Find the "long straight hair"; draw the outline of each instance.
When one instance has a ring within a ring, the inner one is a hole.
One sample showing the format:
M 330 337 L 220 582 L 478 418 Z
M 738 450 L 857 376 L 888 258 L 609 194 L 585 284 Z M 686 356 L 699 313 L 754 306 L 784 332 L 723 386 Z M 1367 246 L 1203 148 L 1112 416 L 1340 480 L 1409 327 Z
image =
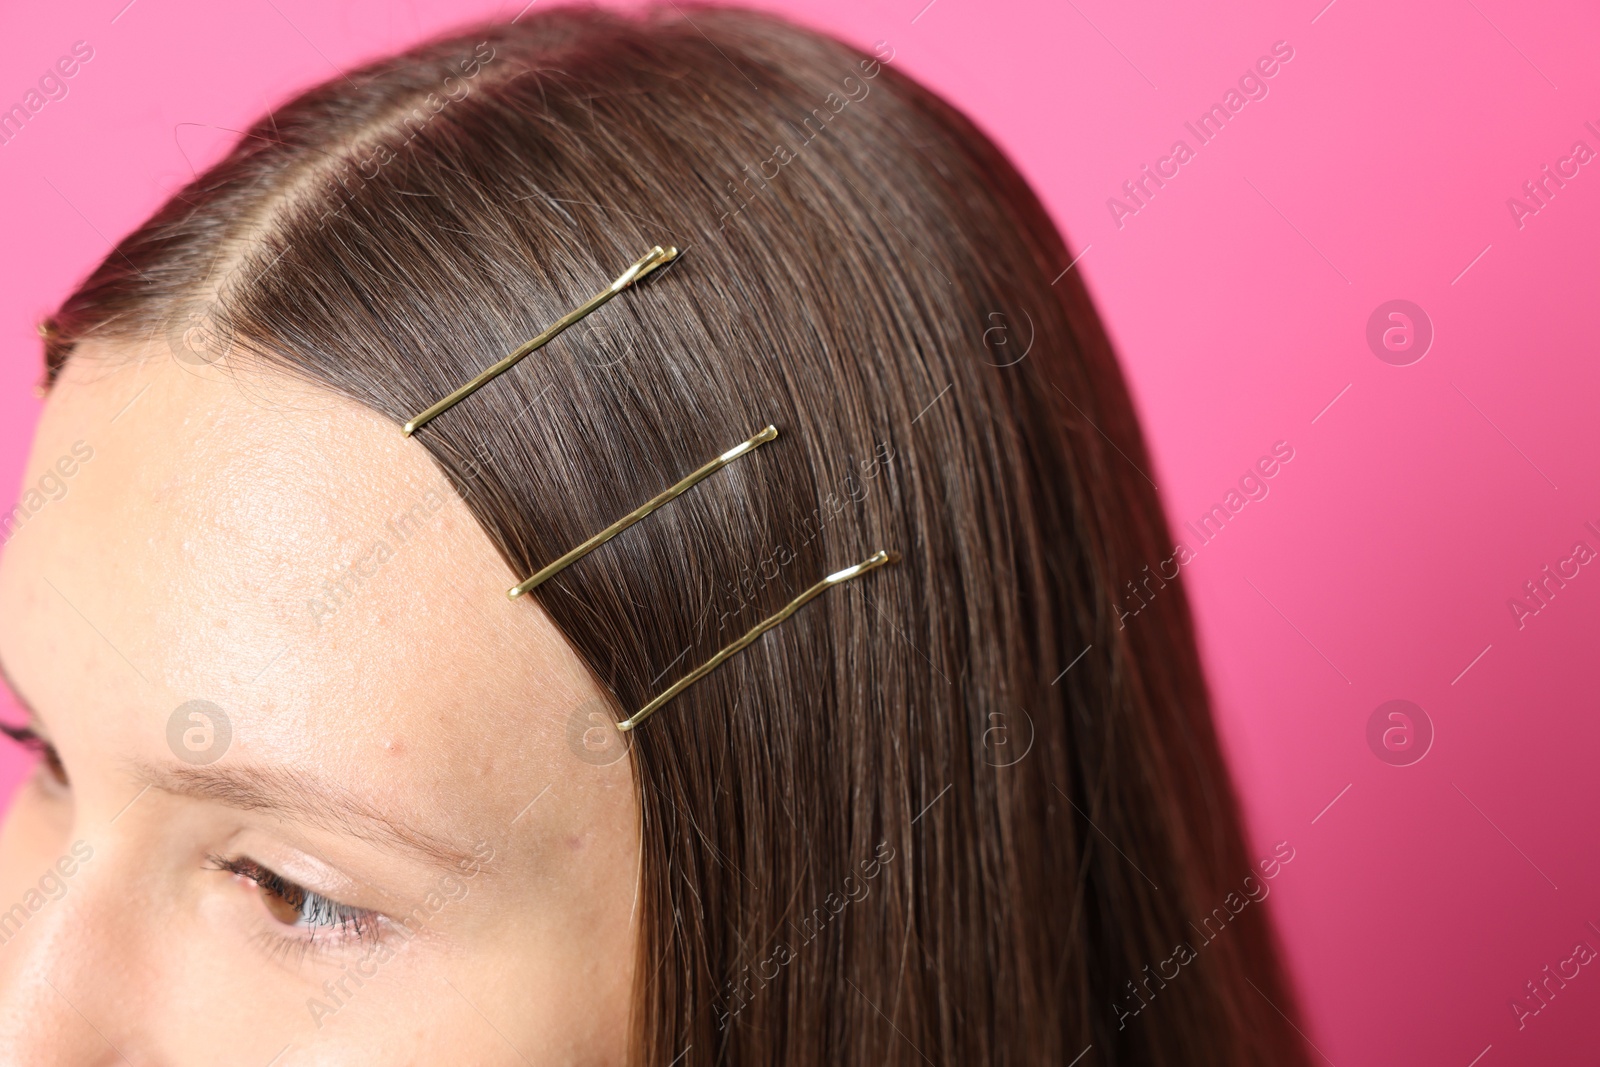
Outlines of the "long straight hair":
M 586 299 L 653 244 L 677 244 L 683 257 L 418 433 L 512 569 L 524 576 L 771 421 L 782 435 L 568 569 L 535 593 L 623 716 L 826 574 L 892 547 L 904 560 L 829 592 L 691 688 L 629 736 L 644 838 L 638 980 L 630 1021 L 635 1063 L 1067 1064 L 1093 1046 L 1091 1064 L 1290 1065 L 1305 1063 L 1289 989 L 1263 909 L 1232 907 L 1267 864 L 1249 855 L 1217 740 L 1182 583 L 1149 577 L 1172 548 L 1145 446 L 1112 349 L 1057 229 L 1017 170 L 970 120 L 896 69 L 891 45 L 864 52 L 763 14 L 677 6 L 630 16 L 561 8 L 424 45 L 317 87 L 274 111 L 114 250 L 46 326 L 50 379 L 82 340 L 163 341 L 183 360 L 251 361 L 299 376 L 403 421 Z M 1135 618 L 1117 607 L 1131 581 L 1153 597 Z

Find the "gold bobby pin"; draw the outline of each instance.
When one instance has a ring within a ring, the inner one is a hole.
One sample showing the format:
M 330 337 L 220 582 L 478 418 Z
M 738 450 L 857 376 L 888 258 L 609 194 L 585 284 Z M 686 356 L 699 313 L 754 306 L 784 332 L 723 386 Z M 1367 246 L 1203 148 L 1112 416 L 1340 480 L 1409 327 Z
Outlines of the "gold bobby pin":
M 711 460 L 672 486 L 586 540 L 508 591 L 510 597 L 515 598 L 535 588 L 568 566 L 736 459 L 778 436 L 776 426 L 769 425 L 755 435 Z
M 662 706 L 731 657 L 752 643 L 763 634 L 785 621 L 807 603 L 829 588 L 869 572 L 886 563 L 897 563 L 901 557 L 897 551 L 880 549 L 865 561 L 829 575 L 802 593 L 777 613 L 755 626 L 742 637 L 725 647 L 704 664 L 675 683 L 632 716 L 618 724 L 619 733 L 631 731 Z
M 676 247 L 658 246 L 654 247 L 625 271 L 608 287 L 460 387 L 404 424 L 404 433 L 408 436 L 494 379 L 509 370 L 529 354 L 544 346 L 564 331 L 658 268 L 674 260 L 680 254 Z

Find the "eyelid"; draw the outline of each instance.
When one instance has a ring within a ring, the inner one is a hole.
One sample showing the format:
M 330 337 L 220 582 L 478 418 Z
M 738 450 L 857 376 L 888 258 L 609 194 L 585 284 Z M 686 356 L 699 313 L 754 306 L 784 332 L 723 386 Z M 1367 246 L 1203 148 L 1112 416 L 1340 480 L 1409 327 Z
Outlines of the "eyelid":
M 16 726 L 0 722 L 0 731 L 18 744 L 29 745 L 42 744 L 43 740 L 37 732 L 31 725 L 23 726 Z
M 1 692 L 8 693 L 18 709 L 24 713 L 25 718 L 23 724 L 17 725 L 0 722 L 0 732 L 21 744 L 53 747 L 50 734 L 43 721 L 35 709 L 20 698 L 15 691 L 7 686 Z
M 317 895 L 338 902 L 340 898 L 362 894 L 362 885 L 329 864 L 297 848 L 287 850 L 276 846 L 270 838 L 265 842 L 246 836 L 239 840 L 235 852 L 283 879 Z M 362 910 L 380 911 L 377 907 Z
M 0 731 L 17 743 L 28 746 L 43 746 L 49 744 L 45 737 L 40 731 L 36 722 L 31 720 L 27 724 L 20 726 L 4 723 L 0 723 Z
M 0 723 L 0 732 L 19 745 L 35 753 L 49 771 L 52 779 L 61 788 L 67 787 L 70 781 L 55 745 L 36 726 L 36 719 L 28 725 L 19 727 L 8 724 Z
M 348 904 L 306 887 L 259 862 L 244 856 L 232 858 L 213 855 L 208 857 L 208 868 L 227 872 L 251 882 L 265 891 L 278 893 L 288 899 L 285 889 L 302 896 L 301 907 L 307 899 L 321 906 L 312 910 L 342 916 L 337 922 L 318 926 L 305 926 L 276 923 L 277 931 L 268 936 L 290 948 L 321 949 L 330 938 L 337 943 L 370 943 L 381 939 L 392 920 L 379 911 Z M 288 933 L 296 929 L 302 933 Z

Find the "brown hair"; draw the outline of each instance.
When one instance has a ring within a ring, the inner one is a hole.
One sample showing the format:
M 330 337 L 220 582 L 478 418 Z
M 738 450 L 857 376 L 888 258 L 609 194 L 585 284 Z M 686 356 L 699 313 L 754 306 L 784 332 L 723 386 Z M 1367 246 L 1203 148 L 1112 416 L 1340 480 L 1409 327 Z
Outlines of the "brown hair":
M 1303 1064 L 1290 992 L 1262 908 L 1233 908 L 1253 863 L 1220 754 L 1182 585 L 1170 581 L 1135 620 L 1118 617 L 1118 588 L 1172 552 L 1141 434 L 1112 350 L 1057 230 L 1013 165 L 966 117 L 894 68 L 889 44 L 870 55 L 762 14 L 699 8 L 628 16 L 565 8 L 429 44 L 326 83 L 273 112 L 111 254 L 55 316 L 45 340 L 51 377 L 82 339 L 226 338 L 230 353 L 300 375 L 403 421 L 576 305 L 656 242 L 686 249 L 677 261 L 419 433 L 516 575 L 524 576 L 771 420 L 783 434 L 565 571 L 535 594 L 625 714 L 826 573 L 895 547 L 905 560 L 824 595 L 629 734 L 643 820 L 643 923 L 633 1024 L 639 1064 L 688 1063 L 1067 1064 L 1093 1044 L 1092 1064 Z

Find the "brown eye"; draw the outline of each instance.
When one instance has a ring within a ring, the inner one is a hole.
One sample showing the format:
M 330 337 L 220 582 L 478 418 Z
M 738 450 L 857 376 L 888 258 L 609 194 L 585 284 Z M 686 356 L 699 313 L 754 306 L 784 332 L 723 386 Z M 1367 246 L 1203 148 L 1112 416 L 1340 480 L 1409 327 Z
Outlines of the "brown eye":
M 262 898 L 273 917 L 286 925 L 295 925 L 301 921 L 305 894 L 297 887 L 280 879 L 271 884 L 256 883 Z
M 378 936 L 378 924 L 382 917 L 379 913 L 333 901 L 293 883 L 252 860 L 244 858 L 230 859 L 210 855 L 208 862 L 209 869 L 225 871 L 252 883 L 272 917 L 284 926 L 295 927 L 308 933 L 335 932 L 354 937 Z

